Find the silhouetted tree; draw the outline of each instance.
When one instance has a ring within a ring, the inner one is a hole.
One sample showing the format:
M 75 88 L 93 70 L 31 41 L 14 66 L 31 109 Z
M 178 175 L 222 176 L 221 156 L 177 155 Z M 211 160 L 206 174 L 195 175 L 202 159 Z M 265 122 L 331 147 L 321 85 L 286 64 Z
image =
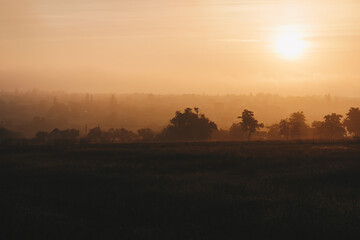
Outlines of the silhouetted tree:
M 112 128 L 112 129 L 107 130 L 109 131 L 101 131 L 101 141 L 104 142 L 114 142 L 116 140 L 114 135 L 114 131 L 116 131 Z
M 254 117 L 254 113 L 253 112 L 246 109 L 245 109 L 242 114 L 242 116 L 237 117 L 241 119 L 240 125 L 245 132 L 247 132 L 248 136 L 247 135 L 248 141 L 249 141 L 251 137 L 251 134 L 255 133 L 257 130 L 264 127 L 264 125 L 263 123 L 259 123 Z
M 326 131 L 324 124 L 324 122 L 322 121 L 314 121 L 312 124 L 312 126 L 314 130 L 314 135 L 319 138 L 327 138 L 327 134 Z
M 38 131 L 36 134 L 36 140 L 40 142 L 41 143 L 46 143 L 48 140 L 48 133 L 44 131 Z
M 295 112 L 291 114 L 289 118 L 280 120 L 279 125 L 279 132 L 281 136 L 285 137 L 286 140 L 288 140 L 290 136 L 293 139 L 299 139 L 305 137 L 308 133 L 309 126 L 306 124 L 306 120 L 305 116 L 303 112 Z
M 107 131 L 101 131 L 100 127 L 96 127 L 92 129 L 90 129 L 89 133 L 86 138 L 91 141 L 98 142 L 132 142 L 137 140 L 137 135 L 131 131 L 128 130 L 124 128 L 118 129 L 116 129 L 112 128 Z
M 316 121 L 311 125 L 315 128 L 315 132 L 319 135 L 317 136 L 321 137 L 323 136 L 331 140 L 336 139 L 342 138 L 345 136 L 346 132 L 345 128 L 341 122 L 342 115 L 336 114 L 337 113 L 333 113 L 328 115 L 324 116 L 324 121 Z
M 131 131 L 124 128 L 120 128 L 122 129 L 116 129 L 115 132 L 115 136 L 118 141 L 123 142 L 132 142 L 137 140 L 137 135 Z
M 0 142 L 11 140 L 18 138 L 19 138 L 20 135 L 19 134 L 4 128 L 0 128 Z
M 346 131 L 342 123 L 341 122 L 342 115 L 334 113 L 327 115 L 323 118 L 325 119 L 324 123 L 324 127 L 330 137 L 330 139 L 337 138 L 342 138 L 345 136 L 346 132 Z
M 360 109 L 358 108 L 350 108 L 350 109 L 346 115 L 347 116 L 345 120 L 344 121 L 344 125 L 349 133 L 354 135 L 355 137 L 359 137 L 360 135 Z
M 102 132 L 100 127 L 99 126 L 91 129 L 90 128 L 88 135 L 86 137 L 88 140 L 97 142 L 101 141 L 99 142 L 103 141 L 103 137 Z
M 217 125 L 213 122 L 206 118 L 204 114 L 200 114 L 193 112 L 191 108 L 186 108 L 183 113 L 178 111 L 175 113 L 175 117 L 170 120 L 170 125 L 165 128 L 162 132 L 159 137 L 165 140 L 206 140 L 210 138 L 213 131 L 217 131 Z
M 279 128 L 279 132 L 281 136 L 285 137 L 285 138 L 287 141 L 290 135 L 290 124 L 289 119 L 282 119 L 281 121 L 280 119 Z
M 290 136 L 294 139 L 296 139 L 304 137 L 307 133 L 308 127 L 306 123 L 306 118 L 303 112 L 296 112 L 291 114 L 289 119 L 290 129 Z
M 75 129 L 68 129 L 64 130 L 60 130 L 57 134 L 55 140 L 62 141 L 74 142 L 78 139 L 79 135 L 79 130 Z M 50 138 L 52 137 L 52 133 L 50 133 Z
M 199 108 L 198 107 L 194 107 L 194 110 L 198 116 L 199 113 Z
M 79 134 L 79 130 L 73 129 L 60 130 L 56 128 L 49 133 L 42 131 L 37 132 L 36 135 L 36 140 L 37 140 L 41 143 L 52 142 L 50 143 L 59 142 L 72 142 L 72 143 L 78 140 Z
M 240 123 L 233 123 L 229 130 L 229 136 L 231 140 L 240 140 L 245 139 L 247 138 L 247 134 L 242 127 Z
M 152 130 L 148 128 L 143 128 L 138 130 L 138 135 L 142 141 L 153 141 L 155 138 L 155 132 Z
M 280 124 L 273 124 L 267 127 L 269 129 L 267 133 L 267 138 L 275 140 L 277 140 L 281 138 L 280 131 Z

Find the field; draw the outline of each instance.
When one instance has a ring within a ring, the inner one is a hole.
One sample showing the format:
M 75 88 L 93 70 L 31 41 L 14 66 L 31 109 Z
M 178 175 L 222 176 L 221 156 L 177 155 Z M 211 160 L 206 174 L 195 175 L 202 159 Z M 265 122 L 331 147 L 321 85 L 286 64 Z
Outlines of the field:
M 264 142 L 230 143 L 143 143 L 108 145 L 40 146 L 13 146 L 0 148 L 0 186 L 1 192 L 0 239 L 189 239 L 360 239 L 360 143 L 300 143 Z

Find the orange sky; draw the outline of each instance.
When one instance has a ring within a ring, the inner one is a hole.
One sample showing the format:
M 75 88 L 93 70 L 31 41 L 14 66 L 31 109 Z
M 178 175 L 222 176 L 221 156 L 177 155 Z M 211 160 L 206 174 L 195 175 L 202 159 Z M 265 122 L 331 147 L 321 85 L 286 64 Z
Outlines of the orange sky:
M 18 89 L 22 90 L 35 88 L 49 90 L 131 93 L 137 92 L 156 93 L 195 93 L 216 94 L 260 92 L 278 93 L 288 95 L 329 94 L 360 97 L 360 2 L 355 0 L 289 0 L 191 0 L 183 1 L 161 0 L 15 0 L 0 0 L 0 89 L 7 90 Z M 296 29 L 307 44 L 306 49 L 295 59 L 286 59 L 276 49 L 274 41 L 284 28 Z

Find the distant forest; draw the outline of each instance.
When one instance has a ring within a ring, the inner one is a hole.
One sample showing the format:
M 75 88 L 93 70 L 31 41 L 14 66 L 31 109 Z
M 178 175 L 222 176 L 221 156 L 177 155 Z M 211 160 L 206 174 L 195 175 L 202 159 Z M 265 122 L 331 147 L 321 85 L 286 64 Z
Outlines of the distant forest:
M 350 98 L 329 96 L 286 97 L 270 94 L 228 95 L 220 96 L 198 95 L 108 94 L 70 94 L 61 92 L 50 93 L 35 90 L 27 92 L 0 92 L 0 141 L 7 141 L 23 139 L 31 139 L 38 143 L 43 143 L 64 141 L 105 142 L 168 141 L 202 141 L 206 140 L 219 141 L 258 140 L 339 139 L 359 137 L 360 133 L 360 98 Z

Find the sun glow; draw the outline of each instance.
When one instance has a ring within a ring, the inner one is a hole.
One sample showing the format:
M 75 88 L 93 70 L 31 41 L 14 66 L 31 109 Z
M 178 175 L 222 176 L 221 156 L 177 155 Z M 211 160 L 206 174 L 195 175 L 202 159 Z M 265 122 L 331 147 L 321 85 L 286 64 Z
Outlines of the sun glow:
M 275 43 L 276 51 L 284 57 L 284 58 L 289 59 L 296 59 L 300 57 L 300 55 L 304 53 L 307 44 L 306 43 L 303 39 L 302 33 L 295 28 L 287 27 L 283 29 L 281 29 L 281 30 L 277 36 Z

